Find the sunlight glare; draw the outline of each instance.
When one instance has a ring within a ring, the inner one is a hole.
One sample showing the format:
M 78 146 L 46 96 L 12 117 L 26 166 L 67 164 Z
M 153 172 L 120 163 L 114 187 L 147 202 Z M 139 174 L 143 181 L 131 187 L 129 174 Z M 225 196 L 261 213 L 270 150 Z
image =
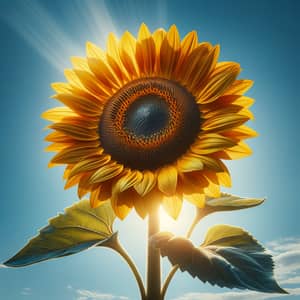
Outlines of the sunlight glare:
M 161 231 L 168 231 L 173 233 L 177 235 L 185 235 L 190 224 L 191 223 L 194 216 L 194 211 L 192 206 L 187 203 L 183 202 L 183 206 L 179 216 L 177 220 L 175 220 L 167 214 L 163 207 L 160 207 L 160 225 Z

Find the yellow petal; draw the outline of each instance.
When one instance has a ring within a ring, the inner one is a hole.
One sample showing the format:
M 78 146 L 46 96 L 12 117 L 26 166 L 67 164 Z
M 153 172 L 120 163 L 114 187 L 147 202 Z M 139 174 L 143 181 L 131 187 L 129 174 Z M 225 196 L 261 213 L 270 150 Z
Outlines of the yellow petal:
M 178 170 L 181 172 L 189 172 L 193 171 L 202 170 L 203 168 L 203 162 L 199 158 L 191 153 L 187 153 L 182 156 L 182 157 L 178 159 L 177 164 Z
M 254 115 L 251 111 L 247 109 L 244 109 L 238 112 L 240 113 L 238 114 L 243 115 L 249 118 L 249 120 L 254 120 Z
M 99 59 L 101 59 L 101 60 L 105 58 L 105 52 L 100 48 L 94 44 L 90 42 L 87 42 L 86 45 L 86 51 L 87 57 L 91 57 Z
M 244 96 L 241 96 L 237 98 L 233 103 L 234 104 L 242 106 L 246 108 L 247 108 L 251 107 L 254 103 L 255 102 L 253 98 L 248 97 Z
M 229 106 L 230 105 L 238 105 L 244 108 L 248 108 L 252 106 L 254 102 L 254 99 L 249 97 L 238 95 L 223 95 L 214 101 L 210 103 L 204 104 L 200 104 L 200 110 L 203 112 L 215 111 L 218 110 L 223 109 Z
M 195 193 L 196 194 L 184 195 L 184 198 L 190 202 L 197 207 L 202 208 L 205 206 L 205 194 Z
M 141 196 L 139 200 L 135 199 L 134 206 L 135 210 L 139 216 L 143 219 L 146 217 L 149 212 L 148 208 L 146 204 L 146 203 L 142 197 Z
M 166 35 L 162 43 L 160 51 L 160 69 L 162 74 L 168 78 L 171 78 L 174 70 L 176 66 L 180 53 L 180 38 L 177 29 L 175 25 L 172 25 Z
M 241 95 L 247 92 L 252 86 L 253 85 L 253 81 L 251 80 L 242 79 L 240 80 L 236 80 L 229 88 L 225 90 L 224 95 Z
M 101 86 L 103 93 L 107 95 L 111 95 L 113 89 L 117 90 L 118 89 L 122 86 L 122 83 L 110 66 L 104 61 L 99 59 L 93 58 L 88 58 L 88 62 L 89 66 L 96 77 L 98 81 Z
M 244 125 L 238 127 L 228 131 L 222 132 L 222 135 L 236 140 L 240 140 L 250 138 L 255 137 L 258 135 L 256 131 Z
M 85 128 L 81 126 L 74 124 L 69 124 L 61 122 L 60 122 L 49 126 L 49 127 L 62 133 L 76 140 L 83 141 L 94 141 L 98 139 L 99 139 L 99 137 L 96 131 L 97 130 L 92 130 L 88 128 Z M 57 140 L 50 140 L 55 142 Z
M 65 190 L 70 188 L 76 185 L 80 182 L 80 178 L 82 177 L 79 176 L 75 176 L 69 179 L 67 179 L 67 180 L 64 187 Z
M 121 219 L 121 220 L 125 219 L 127 215 L 128 215 L 131 210 L 131 208 L 124 204 L 118 204 L 118 199 L 111 199 L 111 201 L 112 207 L 117 217 Z
M 216 172 L 213 170 L 206 169 L 202 171 L 202 175 L 206 178 L 209 178 L 209 181 L 211 181 L 216 184 L 220 184 L 219 181 L 219 180 L 217 176 L 217 172 Z M 219 174 L 221 171 L 218 172 L 218 173 Z M 208 186 L 208 183 L 207 184 Z
M 73 166 L 74 165 L 67 165 L 67 166 L 64 171 L 63 175 L 63 179 L 65 179 L 65 181 L 68 177 L 71 170 Z
M 191 147 L 191 152 L 202 155 L 207 154 L 213 153 L 233 146 L 236 145 L 236 142 L 219 134 L 210 133 L 202 135 L 196 141 Z
M 143 197 L 144 196 L 150 192 L 153 189 L 156 184 L 156 176 L 150 171 L 143 171 L 143 176 L 142 180 L 134 185 L 134 187 L 138 194 Z
M 213 109 L 209 111 L 203 112 L 202 116 L 204 120 L 205 119 L 208 119 L 217 117 L 221 115 L 232 114 L 236 114 L 248 116 L 250 120 L 253 116 L 251 112 L 246 108 L 242 106 L 235 104 L 229 104 L 219 109 Z
M 71 61 L 74 68 L 75 69 L 77 69 L 87 71 L 89 72 L 90 71 L 86 58 L 78 57 L 71 57 Z
M 99 81 L 98 74 L 95 74 L 95 70 L 98 70 L 98 64 L 96 68 L 91 62 L 93 62 L 97 60 L 93 58 L 88 58 L 88 62 L 90 67 L 94 74 L 92 74 L 88 72 L 80 70 L 74 70 L 75 73 L 82 84 L 86 90 L 87 90 L 95 97 L 101 101 L 104 101 L 107 97 L 108 93 L 106 87 L 98 83 Z
M 224 154 L 219 156 L 220 158 L 225 159 L 238 159 L 246 157 L 252 154 L 252 150 L 251 149 L 246 143 L 241 141 L 235 146 L 224 150 Z
M 128 190 L 115 196 L 112 196 L 111 201 L 112 207 L 116 215 L 122 220 L 126 217 L 131 210 L 132 208 L 135 195 L 133 191 L 132 190 Z
M 99 201 L 99 196 L 101 189 L 101 185 L 100 185 L 92 191 L 90 195 L 90 204 L 91 208 L 95 208 L 100 206 L 103 202 Z
M 249 118 L 249 117 L 237 114 L 238 113 L 228 113 L 230 114 L 219 115 L 204 121 L 202 125 L 202 130 L 208 131 L 213 130 L 214 132 L 218 132 L 228 130 L 241 125 L 250 119 Z
M 110 155 L 102 154 L 104 155 L 99 155 L 87 158 L 77 163 L 72 169 L 69 175 L 69 177 L 71 177 L 84 172 L 92 171 L 101 167 L 110 161 L 111 159 Z
M 212 59 L 212 56 L 209 49 L 209 44 L 207 43 L 201 43 L 192 52 L 187 58 L 186 63 L 181 65 L 180 67 L 180 71 L 177 72 L 179 77 L 183 83 L 187 85 L 190 89 L 192 81 L 193 81 L 196 76 L 198 78 L 205 73 L 200 72 L 205 69 L 204 65 L 209 66 L 210 66 L 212 62 L 211 59 L 208 59 L 208 54 Z
M 66 148 L 71 146 L 71 144 L 67 143 L 53 143 L 51 144 L 44 149 L 45 152 L 57 152 L 62 150 Z
M 188 195 L 190 194 L 201 193 L 202 189 L 208 185 L 208 181 L 205 176 L 204 176 L 202 171 L 196 171 L 194 172 L 184 173 L 180 173 L 179 181 L 180 185 L 180 190 L 183 194 Z
M 123 192 L 131 187 L 137 183 L 139 183 L 142 178 L 142 176 L 141 172 L 135 170 L 131 171 L 129 170 L 122 176 L 121 176 L 113 186 L 113 195 Z
M 69 81 L 70 85 L 72 88 L 77 87 L 77 88 L 85 90 L 85 88 L 81 81 L 79 79 L 74 70 L 66 69 L 64 70 L 64 74 L 67 80 Z
M 107 201 L 109 200 L 110 194 L 107 190 L 107 186 L 104 184 L 99 184 L 101 185 L 96 185 L 96 187 L 93 187 L 93 189 L 90 195 L 90 204 L 92 208 L 94 208 L 98 207 L 103 204 Z
M 128 75 L 127 71 L 124 67 L 120 58 L 119 51 L 119 42 L 116 36 L 112 33 L 110 33 L 108 37 L 107 44 L 107 50 L 106 54 L 107 62 L 108 62 L 116 77 L 116 78 L 120 80 L 119 83 L 126 81 L 128 81 Z
M 135 78 L 139 75 L 139 71 L 135 57 L 136 45 L 136 41 L 134 37 L 127 30 L 123 35 L 120 42 L 120 58 L 124 66 L 127 70 L 128 74 L 132 76 L 131 78 Z
M 198 44 L 198 39 L 196 30 L 191 32 L 189 32 L 183 39 L 181 43 L 181 51 L 180 56 L 177 63 L 175 72 L 176 76 L 178 76 L 182 69 L 182 65 L 183 65 L 186 63 L 187 59 L 192 52 L 197 46 Z
M 90 148 L 85 145 L 81 146 L 72 146 L 64 149 L 58 153 L 51 159 L 51 163 L 60 164 L 74 164 L 80 161 L 86 157 L 97 153 L 99 149 L 95 148 Z
M 49 142 L 64 143 L 74 143 L 77 141 L 73 139 L 65 134 L 60 132 L 55 131 L 53 132 L 52 132 L 45 137 L 45 141 Z
M 90 117 L 99 117 L 100 114 L 103 108 L 103 104 L 100 102 L 95 102 L 88 99 L 86 99 L 68 94 L 58 94 L 53 97 L 60 101 L 74 111 L 72 115 L 76 115 L 76 113 L 79 115 Z
M 205 175 L 209 180 L 211 182 L 218 185 L 222 185 L 225 187 L 231 187 L 232 183 L 231 184 L 231 179 L 229 171 L 225 164 L 220 160 L 218 160 L 218 163 L 220 167 L 222 170 L 223 171 L 215 173 L 209 172 L 208 171 Z
M 119 54 L 118 50 L 119 46 L 118 44 L 119 44 L 117 37 L 113 33 L 109 33 L 107 41 L 107 49 L 106 54 L 111 56 L 115 61 L 119 61 Z
M 153 190 L 144 196 L 143 197 L 139 196 L 134 198 L 134 206 L 136 211 L 139 215 L 140 217 L 145 218 L 150 211 L 159 204 L 160 204 L 162 197 L 163 199 L 163 194 L 156 188 L 153 189 Z
M 175 195 L 174 196 L 166 197 L 163 198 L 163 207 L 168 214 L 173 218 L 176 220 L 178 217 L 180 213 L 182 206 L 182 197 Z
M 198 44 L 198 39 L 197 32 L 195 31 L 191 31 L 182 39 L 181 46 L 182 51 L 181 52 L 181 57 L 189 54 L 195 49 Z
M 189 79 L 191 80 L 189 85 L 191 90 L 196 92 L 194 93 L 197 94 L 203 82 L 205 82 L 207 78 L 211 72 L 215 67 L 218 57 L 219 57 L 220 49 L 219 45 L 216 45 L 210 52 L 206 58 L 197 65 L 198 69 L 195 73 L 194 77 Z
M 197 155 L 201 160 L 205 167 L 206 168 L 219 172 L 222 172 L 223 170 L 222 166 L 219 159 L 210 157 L 206 155 Z
M 160 63 L 160 57 L 161 47 L 166 35 L 166 32 L 162 29 L 157 29 L 153 34 L 153 39 L 155 43 L 155 45 L 156 51 L 155 49 L 156 55 L 155 72 L 159 75 L 161 74 Z
M 206 86 L 202 90 L 198 97 L 198 102 L 203 104 L 212 102 L 222 95 L 227 88 L 234 82 L 240 71 L 240 66 L 236 63 L 227 63 L 226 67 L 222 66 L 215 69 L 215 70 L 210 77 Z
M 230 172 L 222 172 L 220 173 L 216 173 L 219 183 L 225 187 L 231 188 L 230 187 L 232 186 L 231 177 L 229 173 Z
M 75 125 L 79 127 L 81 127 L 88 130 L 92 130 L 92 132 L 96 132 L 94 130 L 98 131 L 97 130 L 98 126 L 99 128 L 99 122 L 97 119 L 93 119 L 76 115 L 77 116 L 67 116 L 60 120 L 62 121 L 55 123 L 56 124 L 60 124 L 60 125 L 64 124 L 69 125 Z M 46 128 L 48 129 L 53 127 L 50 125 L 49 124 Z
M 158 179 L 158 187 L 160 191 L 167 195 L 171 196 L 175 194 L 177 183 L 177 169 L 173 166 L 166 166 L 159 170 L 157 181 Z
M 56 82 L 57 83 L 52 83 L 51 86 L 56 92 L 57 93 L 70 93 L 72 92 L 72 88 L 68 83 Z
M 118 164 L 114 162 L 110 162 L 100 168 L 95 172 L 93 174 L 90 178 L 89 181 L 89 183 L 98 183 L 103 182 L 115 177 L 121 173 L 123 169 L 123 166 Z
M 41 117 L 52 122 L 60 122 L 63 118 L 73 116 L 77 116 L 77 114 L 69 108 L 64 106 L 62 107 L 56 107 L 48 110 L 43 113 L 42 113 Z
M 137 42 L 136 47 L 136 60 L 142 73 L 147 74 L 145 75 L 150 75 L 154 72 L 155 58 L 155 46 L 153 38 L 147 26 L 143 23 L 140 28 L 139 30 Z
M 221 193 L 220 190 L 220 186 L 216 184 L 212 183 L 214 182 L 209 182 L 209 184 L 204 190 L 206 195 L 210 197 L 220 197 Z
M 82 175 L 78 184 L 77 194 L 79 198 L 80 199 L 87 194 L 91 190 L 92 186 L 89 182 L 90 174 L 91 173 L 87 173 L 87 174 Z M 76 175 L 75 177 L 77 177 Z

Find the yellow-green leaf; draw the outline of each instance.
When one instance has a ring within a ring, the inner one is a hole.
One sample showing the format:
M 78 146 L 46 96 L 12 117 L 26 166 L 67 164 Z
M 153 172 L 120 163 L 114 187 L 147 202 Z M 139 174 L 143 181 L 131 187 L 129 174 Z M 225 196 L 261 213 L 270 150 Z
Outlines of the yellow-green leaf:
M 216 212 L 225 211 L 230 211 L 248 208 L 254 207 L 259 205 L 263 203 L 265 200 L 264 198 L 244 198 L 225 193 L 221 193 L 221 197 L 215 198 L 210 197 L 206 197 L 205 202 L 205 206 L 202 208 L 197 208 L 197 212 L 199 220 L 205 216 L 212 213 Z
M 30 240 L 25 247 L 20 250 L 17 254 L 3 264 L 8 267 L 20 267 L 55 258 L 66 256 L 80 252 L 94 246 L 103 246 L 110 247 L 116 238 L 116 233 L 113 232 L 112 226 L 115 219 L 115 215 L 109 203 L 105 203 L 96 209 L 92 209 L 88 200 L 81 200 L 70 207 L 66 208 L 64 213 L 57 216 L 49 220 L 49 225 L 41 229 L 38 235 Z
M 255 250 L 259 251 L 263 251 L 264 249 L 249 233 L 242 228 L 228 225 L 215 225 L 208 230 L 204 241 L 201 246 L 217 246 L 242 247 L 251 245 L 252 247 L 255 246 Z

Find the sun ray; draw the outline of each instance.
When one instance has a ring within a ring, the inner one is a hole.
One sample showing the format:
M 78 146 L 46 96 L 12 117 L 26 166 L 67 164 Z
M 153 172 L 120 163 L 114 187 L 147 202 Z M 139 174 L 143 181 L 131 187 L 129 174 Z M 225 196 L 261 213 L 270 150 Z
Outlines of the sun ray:
M 112 31 L 116 32 L 116 28 L 104 1 L 73 1 L 71 8 L 73 9 L 72 20 L 80 20 L 79 24 L 74 25 L 78 27 L 77 34 L 83 38 L 83 42 L 74 40 L 59 23 L 58 18 L 50 14 L 44 6 L 38 1 L 33 0 L 31 1 L 21 1 L 14 11 L 6 12 L 6 14 L 1 14 L 1 18 L 30 45 L 55 68 L 61 72 L 67 67 L 70 67 L 69 57 L 75 54 L 77 56 L 84 56 L 85 52 L 84 43 L 87 39 L 91 39 L 97 42 L 101 45 L 105 45 L 105 37 L 108 32 Z M 15 22 L 16 18 L 20 22 Z

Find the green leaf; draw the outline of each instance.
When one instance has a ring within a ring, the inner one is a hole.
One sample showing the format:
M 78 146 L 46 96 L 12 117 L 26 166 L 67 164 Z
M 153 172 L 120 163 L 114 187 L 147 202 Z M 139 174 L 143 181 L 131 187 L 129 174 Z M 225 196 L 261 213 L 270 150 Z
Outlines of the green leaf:
M 218 198 L 206 197 L 205 201 L 205 205 L 204 208 L 199 208 L 197 209 L 197 213 L 199 220 L 205 216 L 212 213 L 216 212 L 225 211 L 230 211 L 237 210 L 254 207 L 259 205 L 263 203 L 265 200 L 264 198 L 244 198 L 225 193 L 221 193 L 221 197 Z
M 207 233 L 204 241 L 201 246 L 203 247 L 208 246 L 225 246 L 234 247 L 245 248 L 249 249 L 249 247 L 258 251 L 264 251 L 264 248 L 246 231 L 242 228 L 228 225 L 216 225 L 208 229 Z
M 271 255 L 267 254 L 262 246 L 247 232 L 244 229 L 227 225 L 216 225 L 209 230 L 201 247 L 195 247 L 192 242 L 188 239 L 180 237 L 175 237 L 171 234 L 163 232 L 155 235 L 151 237 L 152 246 L 159 248 L 162 256 L 167 256 L 172 265 L 178 265 L 181 271 L 186 271 L 191 275 L 200 279 L 201 281 L 222 287 L 246 289 L 269 293 L 288 293 L 277 284 L 273 276 L 273 261 Z
M 115 219 L 115 215 L 109 203 L 105 203 L 96 209 L 92 209 L 88 200 L 82 200 L 65 209 L 65 213 L 59 215 L 49 220 L 49 225 L 41 229 L 38 235 L 30 240 L 25 247 L 20 250 L 17 254 L 5 262 L 3 266 L 12 267 L 20 267 L 55 258 L 66 256 L 80 252 L 94 246 L 103 246 L 110 247 L 114 242 L 118 234 L 113 232 L 112 226 Z

